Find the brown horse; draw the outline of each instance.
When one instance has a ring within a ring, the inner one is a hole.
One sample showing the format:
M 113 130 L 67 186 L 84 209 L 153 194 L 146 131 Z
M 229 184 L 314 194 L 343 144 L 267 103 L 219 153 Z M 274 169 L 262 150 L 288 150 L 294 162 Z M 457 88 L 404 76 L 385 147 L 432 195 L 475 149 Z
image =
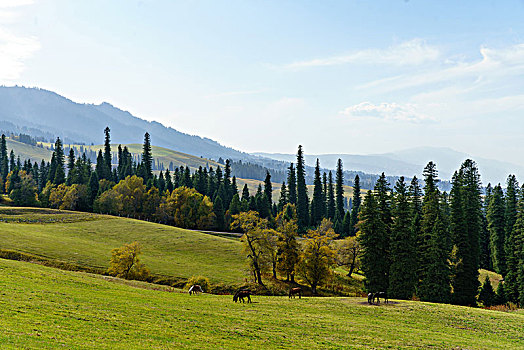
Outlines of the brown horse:
M 299 287 L 295 287 L 297 288 L 291 288 L 289 292 L 289 298 L 295 298 L 296 293 L 297 294 L 299 295 L 299 299 L 301 299 L 302 293 L 302 289 Z
M 250 296 L 250 292 L 249 290 L 239 289 L 235 294 L 233 298 L 233 301 L 236 302 L 240 300 L 243 304 L 244 302 L 244 298 L 248 297 L 247 298 L 247 302 L 250 303 L 252 302 Z

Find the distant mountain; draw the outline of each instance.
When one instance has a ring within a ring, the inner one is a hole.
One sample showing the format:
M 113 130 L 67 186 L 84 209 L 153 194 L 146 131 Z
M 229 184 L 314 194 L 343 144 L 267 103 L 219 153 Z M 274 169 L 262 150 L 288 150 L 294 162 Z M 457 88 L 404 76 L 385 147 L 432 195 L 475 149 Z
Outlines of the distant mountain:
M 145 132 L 149 132 L 154 145 L 197 156 L 216 159 L 220 157 L 234 159 L 248 159 L 253 157 L 245 153 L 226 147 L 211 139 L 185 134 L 156 122 L 150 122 L 136 117 L 107 103 L 103 103 L 99 105 L 76 103 L 53 92 L 41 89 L 20 87 L 0 87 L 0 126 L 7 128 L 14 125 L 19 130 L 27 130 L 33 135 L 47 137 L 51 135 L 62 137 L 66 143 L 78 142 L 98 144 L 103 140 L 103 131 L 106 126 L 110 126 L 112 141 L 120 143 L 142 143 Z
M 313 167 L 318 157 L 322 167 L 330 169 L 335 169 L 338 158 L 342 159 L 345 169 L 377 174 L 383 172 L 387 175 L 410 177 L 414 175 L 420 178 L 424 167 L 430 161 L 435 162 L 441 179 L 449 180 L 455 170 L 457 170 L 465 159 L 473 159 L 477 163 L 483 184 L 486 185 L 489 181 L 493 184 L 499 183 L 504 184 L 509 174 L 515 174 L 519 179 L 524 180 L 524 167 L 516 164 L 474 156 L 448 148 L 434 147 L 420 147 L 390 153 L 363 155 L 341 154 L 305 155 L 306 164 Z M 294 161 L 295 155 L 287 154 L 253 153 L 257 155 L 283 161 Z

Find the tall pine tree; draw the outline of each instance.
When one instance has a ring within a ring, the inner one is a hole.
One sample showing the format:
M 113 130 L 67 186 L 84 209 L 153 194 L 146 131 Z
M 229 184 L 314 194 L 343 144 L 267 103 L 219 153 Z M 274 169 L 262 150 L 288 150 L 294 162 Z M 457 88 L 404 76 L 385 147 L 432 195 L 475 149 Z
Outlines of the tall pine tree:
M 297 204 L 296 202 L 297 217 L 298 231 L 302 233 L 306 232 L 307 227 L 309 223 L 309 203 L 306 182 L 305 176 L 306 176 L 305 168 L 305 164 L 303 152 L 301 144 L 299 146 L 297 156 L 296 174 L 297 184 Z

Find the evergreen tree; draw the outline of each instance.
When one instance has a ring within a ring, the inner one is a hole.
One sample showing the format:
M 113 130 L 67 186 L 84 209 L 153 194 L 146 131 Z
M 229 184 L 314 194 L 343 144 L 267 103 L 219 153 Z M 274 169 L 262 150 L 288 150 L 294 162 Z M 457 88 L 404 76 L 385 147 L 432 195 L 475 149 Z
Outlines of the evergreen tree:
M 293 163 L 290 163 L 290 165 L 288 169 L 287 181 L 288 187 L 288 193 L 289 203 L 292 204 L 296 204 L 297 198 L 297 185 L 295 168 Z
M 357 230 L 356 226 L 358 222 L 358 214 L 360 210 L 361 200 L 361 196 L 360 179 L 357 173 L 355 177 L 353 187 L 353 196 L 351 212 L 351 221 L 349 227 L 349 235 L 354 236 Z
M 352 221 L 351 213 L 348 209 L 345 213 L 342 223 L 342 236 L 346 237 L 350 235 L 351 227 L 351 219 Z
M 96 171 L 95 171 L 91 173 L 91 174 L 88 185 L 89 201 L 90 205 L 92 205 L 97 196 L 99 189 L 99 181 L 98 176 Z
M 480 177 L 478 170 L 474 161 L 467 159 L 462 165 L 458 173 L 455 173 L 452 184 L 451 199 L 451 229 L 453 236 L 452 238 L 455 245 L 455 257 L 457 261 L 454 272 L 453 281 L 453 303 L 461 305 L 475 305 L 479 284 L 478 278 L 479 274 L 480 242 L 480 235 L 482 228 L 482 205 L 480 189 Z
M 479 294 L 479 301 L 481 301 L 485 307 L 489 307 L 493 305 L 495 305 L 496 300 L 496 296 L 495 291 L 494 291 L 492 286 L 488 275 L 486 275 L 486 277 Z
M 410 197 L 407 186 L 404 181 L 404 177 L 400 177 L 395 186 L 393 213 L 394 219 L 391 232 L 390 251 L 391 263 L 389 271 L 389 296 L 393 298 L 402 299 L 411 299 L 415 291 L 417 280 L 416 268 L 417 264 L 416 257 L 416 237 L 412 229 L 412 223 Z
M 167 169 L 164 178 L 165 176 L 166 189 L 169 193 L 170 195 L 174 188 L 171 175 L 169 169 Z
M 146 132 L 144 136 L 143 150 L 142 155 L 142 159 L 143 177 L 145 182 L 152 178 L 152 165 L 153 161 L 151 144 L 150 137 L 149 133 Z
M 287 188 L 285 182 L 283 182 L 281 188 L 280 192 L 280 196 L 278 204 L 278 211 L 282 211 L 284 209 L 285 205 L 289 203 L 288 194 Z
M 322 190 L 322 184 L 320 174 L 320 167 L 318 158 L 317 157 L 314 175 L 314 187 L 313 196 L 311 204 L 311 216 L 310 214 L 311 222 L 311 226 L 318 226 L 322 220 L 324 213 L 325 203 L 323 199 Z
M 493 266 L 495 271 L 504 276 L 506 273 L 506 262 L 504 245 L 505 237 L 505 225 L 504 214 L 505 208 L 503 192 L 499 183 L 498 185 L 494 187 L 487 213 L 488 228 L 490 236 L 491 255 Z
M 107 174 L 111 177 L 112 171 L 112 157 L 110 141 L 110 130 L 107 126 L 104 130 L 105 137 L 104 146 L 104 154 L 103 156 L 104 162 L 106 169 Z M 108 178 L 108 180 L 113 180 L 110 178 Z M 113 179 L 116 180 L 118 179 Z
M 513 232 L 513 227 L 516 221 L 517 215 L 517 199 L 519 187 L 515 175 L 510 175 L 507 180 L 505 203 L 505 239 L 504 246 L 506 261 L 505 289 L 507 300 L 517 303 L 518 301 L 518 286 L 517 282 L 518 270 L 518 253 L 516 250 L 516 241 Z
M 68 158 L 68 162 L 67 169 L 68 167 L 67 182 L 66 180 L 67 185 L 71 185 L 72 183 L 72 178 L 74 174 L 75 158 L 74 148 L 70 148 Z
M 10 166 L 10 171 L 14 171 L 16 167 L 16 162 L 14 150 L 12 150 L 11 149 L 9 162 Z
M 344 216 L 344 192 L 343 183 L 344 185 L 343 169 L 342 160 L 338 158 L 336 173 L 336 210 L 338 213 L 341 220 Z
M 296 176 L 297 182 L 297 186 L 296 190 L 297 194 L 297 201 L 296 205 L 298 230 L 300 233 L 304 233 L 309 223 L 309 211 L 308 207 L 309 202 L 305 177 L 305 163 L 303 155 L 302 147 L 303 146 L 299 145 L 297 156 Z
M 59 185 L 63 183 L 65 183 L 65 175 L 64 164 L 65 160 L 64 157 L 64 153 L 62 145 L 60 138 L 57 138 L 57 139 L 55 143 L 55 155 L 56 167 L 55 172 L 53 178 L 53 182 L 55 185 Z
M 272 189 L 271 176 L 269 172 L 270 171 L 266 171 L 266 176 L 264 182 L 264 193 L 268 201 L 268 204 L 271 208 L 272 204 Z
M 2 134 L 0 144 L 0 175 L 4 183 L 6 179 L 9 172 L 9 164 L 7 147 L 6 142 L 6 138 L 4 134 Z M 2 188 L 2 193 L 4 192 L 4 188 Z
M 243 202 L 245 200 L 249 200 L 250 196 L 249 191 L 247 184 L 244 184 L 244 186 L 242 192 L 242 198 Z
M 222 231 L 225 229 L 225 225 L 224 210 L 223 201 L 220 192 L 219 193 L 216 197 L 213 202 L 213 211 L 215 215 L 215 225 L 217 230 Z
M 508 300 L 524 305 L 524 194 L 521 190 L 517 206 L 517 215 L 515 224 L 513 226 L 511 237 L 513 240 L 513 252 L 515 259 L 514 273 L 510 273 L 509 268 L 508 270 L 507 276 L 512 278 L 506 278 L 504 282 L 505 295 Z
M 388 278 L 389 266 L 388 261 L 383 257 L 387 256 L 387 251 L 384 250 L 385 243 L 387 240 L 386 233 L 386 229 L 380 215 L 380 211 L 373 191 L 368 191 L 365 197 L 361 212 L 360 234 L 357 236 L 363 248 L 363 251 L 361 259 L 362 267 L 365 277 L 365 284 L 367 291 L 372 292 L 387 291 L 388 287 Z
M 490 237 L 488 227 L 487 215 L 488 205 L 492 195 L 492 188 L 490 183 L 486 186 L 485 195 L 483 200 L 482 221 L 482 228 L 480 242 L 480 268 L 485 269 L 492 271 L 493 270 L 490 253 Z
M 441 197 L 437 185 L 438 181 L 438 174 L 436 166 L 433 162 L 429 162 L 424 171 L 425 182 L 424 195 L 422 206 L 421 237 L 418 238 L 418 254 L 419 259 L 418 264 L 419 268 L 418 272 L 419 282 L 417 293 L 421 300 L 435 302 L 449 302 L 450 298 L 450 270 L 448 260 L 449 255 L 448 242 L 449 231 L 448 224 L 443 216 L 441 205 Z
M 328 185 L 327 200 L 327 218 L 333 221 L 334 221 L 336 209 L 335 203 L 334 188 L 332 172 L 330 170 L 329 175 Z

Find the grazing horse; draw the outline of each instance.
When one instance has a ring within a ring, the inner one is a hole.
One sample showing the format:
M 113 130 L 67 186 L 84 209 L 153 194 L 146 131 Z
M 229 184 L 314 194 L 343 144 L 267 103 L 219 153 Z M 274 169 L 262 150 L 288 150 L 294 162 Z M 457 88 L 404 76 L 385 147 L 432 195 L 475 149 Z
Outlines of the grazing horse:
M 389 298 L 388 300 L 387 292 L 378 292 L 374 294 L 373 301 L 376 297 L 377 301 L 377 303 L 380 303 L 380 298 L 383 298 L 385 303 L 389 303 Z
M 189 289 L 189 293 L 190 295 L 193 294 L 203 293 L 203 291 L 200 285 L 192 285 Z
M 291 288 L 289 294 L 289 298 L 295 298 L 295 294 L 297 294 L 299 295 L 299 299 L 301 299 L 302 293 L 302 289 L 299 287 L 295 287 L 297 288 Z
M 368 304 L 371 304 L 369 305 L 373 304 L 375 296 L 374 297 L 374 293 L 370 293 L 372 292 L 368 293 Z
M 233 301 L 236 302 L 239 300 L 243 303 L 244 303 L 244 298 L 247 297 L 247 302 L 250 303 L 251 303 L 250 292 L 249 290 L 239 289 L 235 294 L 233 298 Z

